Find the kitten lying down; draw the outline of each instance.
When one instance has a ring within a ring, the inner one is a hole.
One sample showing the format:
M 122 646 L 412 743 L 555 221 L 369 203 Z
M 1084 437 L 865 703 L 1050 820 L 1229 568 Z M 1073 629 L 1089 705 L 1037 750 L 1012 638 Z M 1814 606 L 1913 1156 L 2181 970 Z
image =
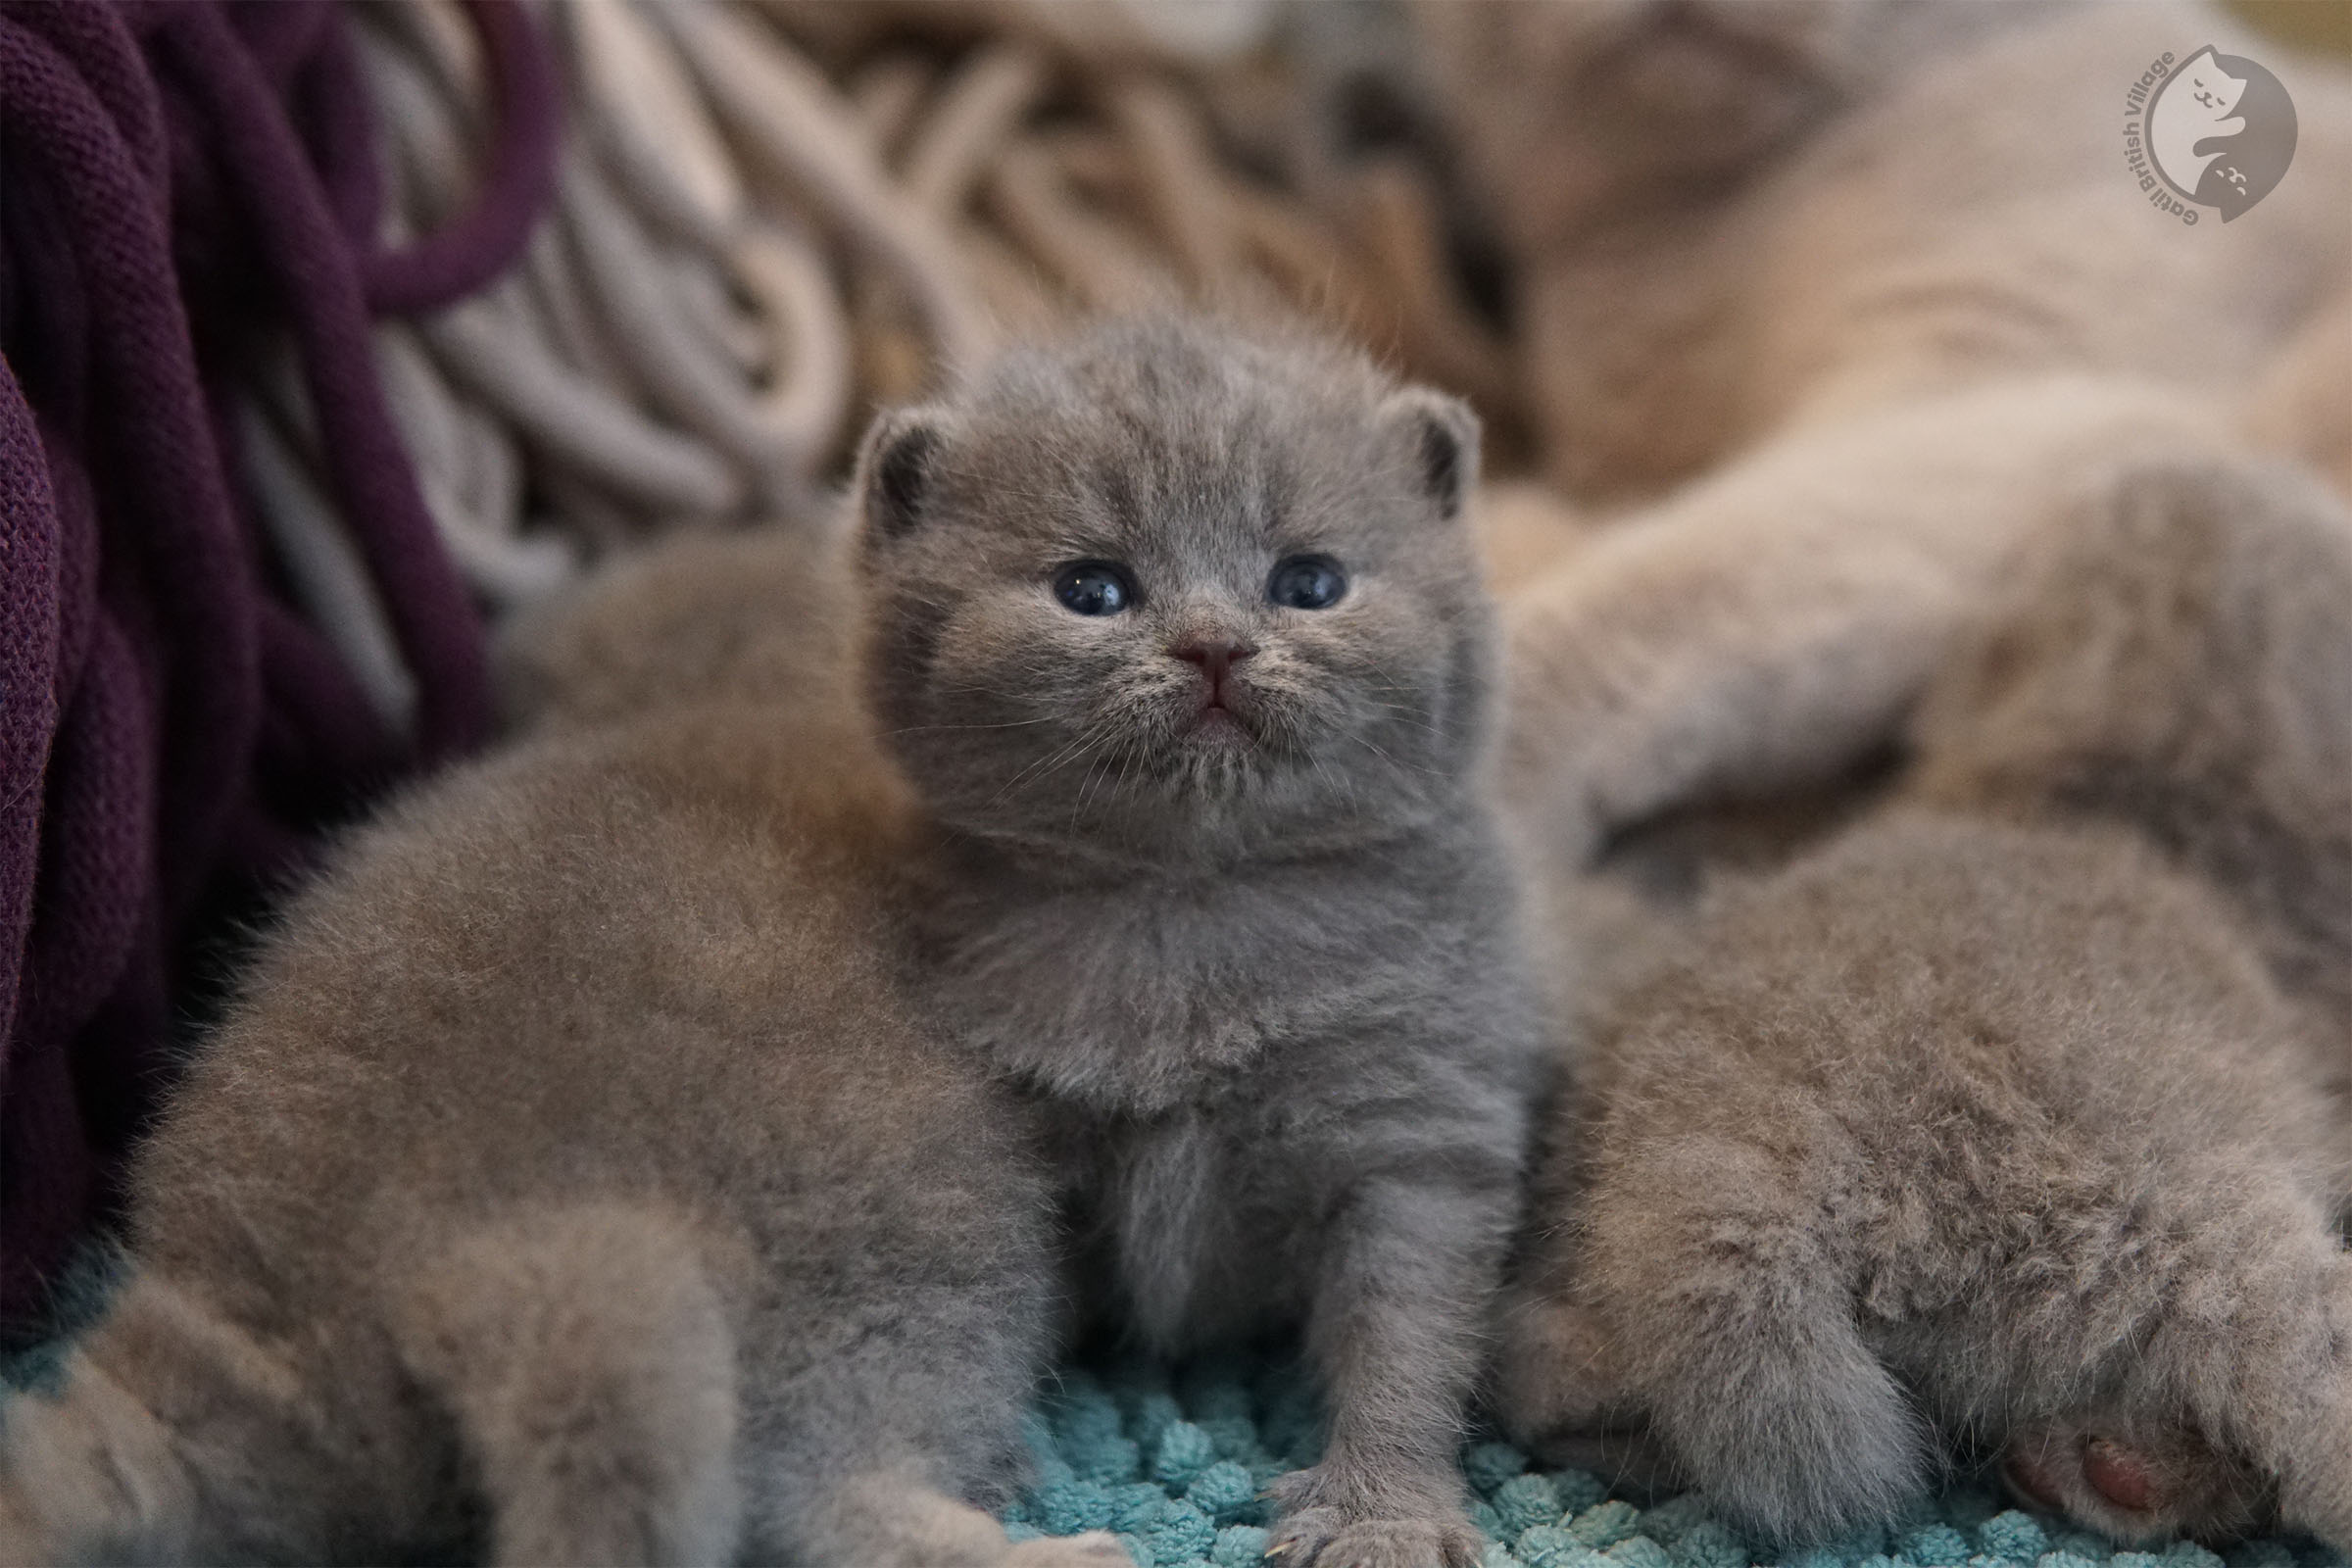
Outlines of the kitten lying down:
M 1476 1560 L 1453 1453 L 1515 1205 L 1538 1046 L 1511 882 L 1488 799 L 1492 625 L 1461 510 L 1477 455 L 1468 413 L 1327 348 L 1162 318 L 1006 357 L 937 406 L 886 416 L 863 449 L 855 556 L 870 621 L 858 665 L 890 762 L 848 683 L 718 639 L 693 656 L 750 678 L 646 708 L 666 677 L 580 627 L 547 626 L 546 662 L 597 677 L 538 698 L 535 737 L 417 792 L 353 839 L 285 915 L 135 1173 L 131 1278 L 52 1396 L 13 1402 L 0 1441 L 0 1559 L 368 1560 L 470 1552 L 504 1562 L 1071 1564 L 1118 1559 L 1108 1537 L 1011 1544 L 979 1509 L 1016 1479 L 1016 1421 L 1068 1297 L 1169 1351 L 1297 1322 L 1323 1375 L 1333 1424 L 1321 1463 L 1276 1483 L 1287 1562 L 1412 1568 Z M 636 608 L 661 614 L 666 582 L 638 580 Z
M 1679 952 L 1615 1002 L 1559 1117 L 1509 1302 L 1495 1397 L 1516 1435 L 1554 1448 L 1647 1429 L 1671 1470 L 1765 1536 L 1814 1540 L 1889 1517 L 1962 1442 L 1996 1455 L 2024 1494 L 2122 1539 L 2225 1538 L 2280 1522 L 2352 1549 L 2352 1262 L 2336 1230 L 2352 1194 L 2352 524 L 2334 500 L 2296 477 L 2222 466 L 2143 470 L 2036 543 L 1982 639 L 1940 675 L 1916 726 L 1917 760 L 1896 806 L 1776 874 L 1718 890 Z

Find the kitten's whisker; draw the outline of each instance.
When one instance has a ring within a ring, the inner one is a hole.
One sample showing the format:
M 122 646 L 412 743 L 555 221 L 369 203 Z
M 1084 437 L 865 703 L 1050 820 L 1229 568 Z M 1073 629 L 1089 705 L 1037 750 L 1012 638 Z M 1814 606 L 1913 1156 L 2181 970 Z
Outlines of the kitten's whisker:
M 1096 769 L 1104 760 L 1098 756 L 1089 761 L 1086 773 L 1082 777 L 1080 788 L 1073 805 L 1068 830 L 1074 833 L 1079 815 L 1084 808 L 1096 778 Z M 1115 738 L 1115 732 L 1105 730 L 1103 740 Z
M 1348 738 L 1365 747 L 1393 766 L 1422 773 L 1433 777 L 1442 776 L 1437 770 L 1401 761 L 1360 734 L 1348 731 Z
M 1129 771 L 1132 766 L 1141 757 L 1140 749 L 1131 742 L 1122 745 L 1121 752 L 1122 760 L 1118 776 L 1112 787 L 1113 798 L 1123 796 Z
M 946 731 L 988 730 L 1027 726 L 1054 721 L 1053 715 L 1044 717 L 997 723 L 975 724 L 944 724 L 909 726 L 883 732 L 883 738 L 918 733 Z
M 1090 737 L 1083 735 L 1044 759 L 1025 765 L 1004 784 L 988 803 L 992 807 L 998 805 L 1015 788 L 1034 774 L 1041 776 L 1058 766 L 1062 761 L 1090 744 Z
M 1353 784 L 1343 775 L 1336 774 L 1327 767 L 1322 758 L 1317 753 L 1309 752 L 1308 757 L 1319 777 L 1323 778 L 1335 792 L 1351 801 L 1357 793 Z

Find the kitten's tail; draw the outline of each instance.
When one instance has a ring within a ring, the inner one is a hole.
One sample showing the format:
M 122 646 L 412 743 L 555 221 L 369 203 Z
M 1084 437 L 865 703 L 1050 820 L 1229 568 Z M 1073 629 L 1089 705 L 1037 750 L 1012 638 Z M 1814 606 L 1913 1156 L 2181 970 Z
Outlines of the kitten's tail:
M 1623 1386 L 1635 1390 L 1682 1471 L 1744 1529 L 1783 1544 L 1816 1543 L 1893 1514 L 1928 1485 L 1928 1429 L 1859 1333 L 1851 1280 L 1821 1240 L 1818 1203 L 1793 1189 L 1763 1151 L 1694 1135 L 1646 1151 L 1595 1187 L 1586 1217 L 1587 1262 L 1609 1320 L 1608 1336 Z
M 137 1273 L 67 1362 L 57 1388 L 11 1400 L 0 1428 L 0 1563 L 225 1559 L 318 1560 L 466 1544 L 467 1494 L 485 1503 L 495 1563 L 710 1563 L 731 1557 L 738 1534 L 733 1334 L 687 1227 L 673 1217 L 619 1205 L 588 1205 L 473 1229 L 387 1286 L 381 1323 L 325 1328 L 295 1363 L 168 1279 Z

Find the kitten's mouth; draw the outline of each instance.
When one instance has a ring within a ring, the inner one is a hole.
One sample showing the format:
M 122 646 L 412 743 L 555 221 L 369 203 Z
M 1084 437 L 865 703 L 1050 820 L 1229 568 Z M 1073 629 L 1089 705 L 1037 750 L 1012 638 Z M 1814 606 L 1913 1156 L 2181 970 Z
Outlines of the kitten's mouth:
M 1221 702 L 1213 699 L 1202 704 L 1187 727 L 1186 733 L 1191 738 L 1211 744 L 1237 746 L 1250 744 L 1253 738 L 1235 712 Z

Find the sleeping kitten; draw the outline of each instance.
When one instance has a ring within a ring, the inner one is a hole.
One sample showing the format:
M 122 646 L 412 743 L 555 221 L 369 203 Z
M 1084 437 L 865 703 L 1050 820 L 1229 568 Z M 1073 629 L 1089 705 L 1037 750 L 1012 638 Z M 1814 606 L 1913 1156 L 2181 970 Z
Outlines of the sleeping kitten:
M 1517 896 L 1490 802 L 1492 625 L 1463 508 L 1476 461 L 1476 426 L 1458 402 L 1392 384 L 1350 354 L 1163 318 L 1096 329 L 1064 352 L 1014 354 L 945 404 L 887 416 L 863 449 L 864 566 L 876 608 L 867 677 L 886 741 L 943 832 L 914 911 L 935 1007 L 1042 1106 L 1071 1213 L 1083 1298 L 1162 1352 L 1299 1323 L 1331 1404 L 1322 1462 L 1279 1481 L 1275 1548 L 1289 1562 L 1428 1568 L 1478 1557 L 1454 1457 L 1492 1287 L 1515 1213 L 1537 1029 L 1517 935 Z
M 2352 1547 L 2352 1265 L 2334 1229 L 2352 1202 L 2352 520 L 2308 479 L 2240 467 L 2161 466 L 2118 482 L 2026 553 L 2001 611 L 1939 677 L 1918 721 L 1905 805 L 1774 877 L 1722 893 L 1678 956 L 1611 1007 L 1544 1172 L 1509 1318 L 1496 1397 L 1516 1433 L 1546 1445 L 1647 1425 L 1673 1466 L 1761 1534 L 1810 1539 L 1885 1518 L 1929 1480 L 1943 1443 L 1986 1444 L 2025 1495 L 2123 1539 L 2229 1538 L 2278 1521 Z
M 1802 427 L 2050 372 L 2123 376 L 2230 399 L 2309 315 L 2351 282 L 2343 214 L 2352 199 L 2352 74 L 2250 34 L 2225 7 L 2202 3 L 2050 5 L 1881 4 L 1846 0 L 1629 0 L 1474 5 L 1421 0 L 1413 10 L 1469 175 L 1498 219 L 1515 280 L 1518 366 L 1545 477 L 1582 502 L 1659 497 Z M 2264 199 L 2265 226 L 2200 224 L 2197 266 L 2182 265 L 2181 225 L 2116 171 L 2120 127 L 2080 110 L 2108 81 L 2116 102 L 2151 59 L 2206 43 L 2290 72 L 2297 123 L 2293 175 Z

